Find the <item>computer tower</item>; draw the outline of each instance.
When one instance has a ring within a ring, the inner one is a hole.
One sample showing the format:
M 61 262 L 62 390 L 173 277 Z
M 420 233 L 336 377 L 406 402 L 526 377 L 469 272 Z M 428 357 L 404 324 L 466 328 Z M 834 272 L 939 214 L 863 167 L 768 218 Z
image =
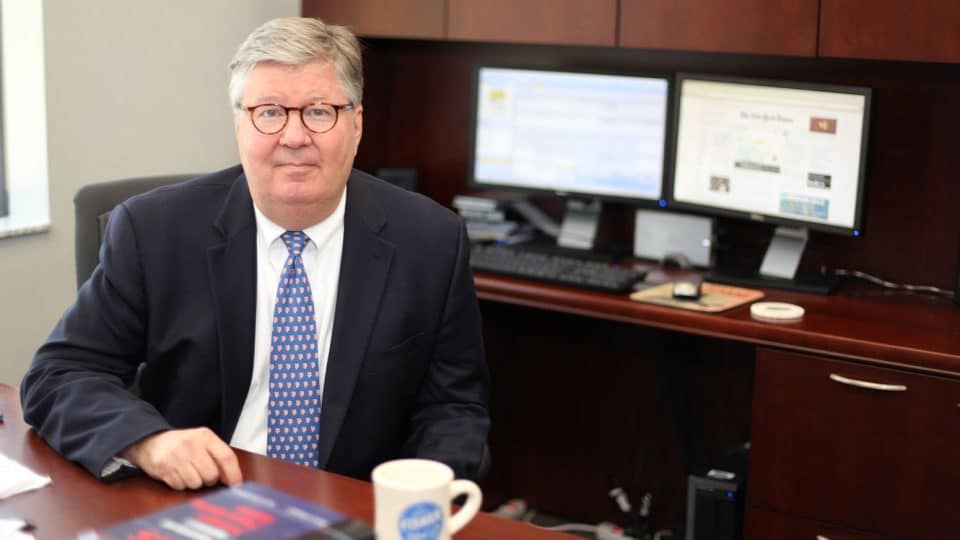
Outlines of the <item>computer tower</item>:
M 744 507 L 746 495 L 746 478 L 749 443 L 731 450 L 722 458 L 701 474 L 690 475 L 688 480 L 686 534 L 686 540 L 737 540 L 742 539 Z

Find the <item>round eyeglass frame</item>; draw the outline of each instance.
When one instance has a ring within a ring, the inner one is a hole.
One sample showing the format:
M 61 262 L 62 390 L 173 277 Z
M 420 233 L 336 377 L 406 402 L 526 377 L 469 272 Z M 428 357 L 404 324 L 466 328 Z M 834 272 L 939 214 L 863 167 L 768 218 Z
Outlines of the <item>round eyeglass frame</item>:
M 335 104 L 322 102 L 300 107 L 287 107 L 279 104 L 271 103 L 265 103 L 244 108 L 249 114 L 251 123 L 256 130 L 261 133 L 267 135 L 273 135 L 279 133 L 284 130 L 289 121 L 291 111 L 297 111 L 301 122 L 305 129 L 313 133 L 321 134 L 331 131 L 337 124 L 341 111 L 346 110 L 355 110 L 355 104 L 349 102 L 344 104 Z M 321 131 L 315 130 L 309 127 L 303 118 L 303 110 L 309 108 L 318 106 L 323 105 L 330 106 L 334 111 L 334 120 L 330 126 L 326 129 Z M 254 118 L 254 111 L 262 107 L 277 107 L 283 110 L 285 114 L 284 121 L 276 131 L 265 131 L 258 126 Z

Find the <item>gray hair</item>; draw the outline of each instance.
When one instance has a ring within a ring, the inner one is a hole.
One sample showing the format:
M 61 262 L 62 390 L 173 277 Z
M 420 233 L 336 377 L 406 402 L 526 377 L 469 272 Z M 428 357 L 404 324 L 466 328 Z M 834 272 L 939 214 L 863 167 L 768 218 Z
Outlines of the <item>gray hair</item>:
M 354 34 L 346 27 L 327 24 L 319 19 L 292 17 L 271 20 L 254 30 L 240 46 L 230 64 L 229 98 L 233 107 L 240 108 L 247 77 L 256 64 L 270 62 L 294 66 L 301 66 L 316 60 L 332 61 L 336 73 L 350 102 L 356 105 L 361 103 L 363 87 L 362 55 L 359 42 Z

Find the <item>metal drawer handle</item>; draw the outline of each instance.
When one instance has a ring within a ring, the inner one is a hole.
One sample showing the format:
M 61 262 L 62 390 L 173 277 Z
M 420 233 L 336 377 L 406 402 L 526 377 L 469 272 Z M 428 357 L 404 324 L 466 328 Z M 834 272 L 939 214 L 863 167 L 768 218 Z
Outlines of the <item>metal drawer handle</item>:
M 816 537 L 816 540 L 830 540 L 829 538 L 823 535 L 819 535 L 819 533 Z
M 867 389 L 891 392 L 903 392 L 907 390 L 907 385 L 891 384 L 885 384 L 849 378 L 832 373 L 828 376 L 832 380 L 839 383 Z

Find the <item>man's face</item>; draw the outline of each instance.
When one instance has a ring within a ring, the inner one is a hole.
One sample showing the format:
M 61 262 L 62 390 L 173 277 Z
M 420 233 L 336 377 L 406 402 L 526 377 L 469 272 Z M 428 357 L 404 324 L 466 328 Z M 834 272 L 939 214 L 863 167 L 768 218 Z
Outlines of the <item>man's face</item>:
M 286 126 L 276 134 L 262 134 L 251 123 L 250 113 L 245 110 L 236 115 L 236 133 L 240 156 L 254 202 L 265 215 L 282 226 L 295 225 L 302 228 L 316 223 L 327 217 L 335 208 L 349 176 L 362 133 L 362 108 L 358 106 L 355 110 L 341 110 L 335 127 L 324 133 L 314 133 L 305 127 L 297 111 L 290 111 Z M 265 104 L 275 104 L 287 107 L 301 107 L 321 102 L 339 105 L 349 102 L 331 63 L 316 61 L 300 66 L 289 66 L 272 63 L 260 63 L 249 72 L 241 104 L 243 108 Z

